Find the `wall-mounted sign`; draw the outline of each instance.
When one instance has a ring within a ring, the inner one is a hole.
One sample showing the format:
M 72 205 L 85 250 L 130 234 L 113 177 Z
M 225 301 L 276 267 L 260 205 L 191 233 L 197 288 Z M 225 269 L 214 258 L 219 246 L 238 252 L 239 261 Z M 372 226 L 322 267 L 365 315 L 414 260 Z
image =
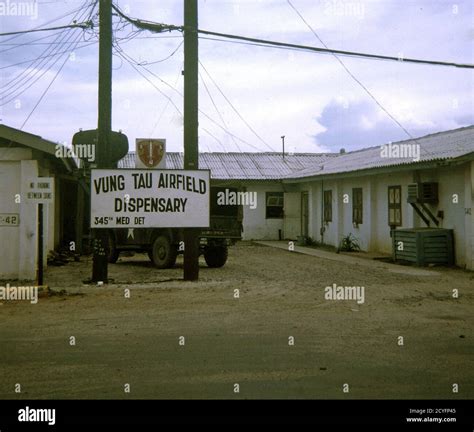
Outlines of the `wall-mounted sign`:
M 91 228 L 115 228 L 186 227 L 209 228 L 210 203 L 210 170 L 107 170 L 93 169 L 91 173 Z
M 19 216 L 18 214 L 14 214 L 2 213 L 4 214 L 0 214 L 0 226 L 18 226 L 19 224 Z
M 30 180 L 28 183 L 26 195 L 26 200 L 31 202 L 44 203 L 49 203 L 53 201 L 54 195 L 54 178 L 48 177 L 40 177 Z

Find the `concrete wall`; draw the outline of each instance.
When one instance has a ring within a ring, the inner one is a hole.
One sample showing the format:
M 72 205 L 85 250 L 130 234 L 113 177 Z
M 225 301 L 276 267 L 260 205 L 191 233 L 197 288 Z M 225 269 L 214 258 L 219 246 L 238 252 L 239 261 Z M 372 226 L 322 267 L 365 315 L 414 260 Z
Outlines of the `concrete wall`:
M 466 256 L 466 268 L 474 271 L 474 161 L 472 161 L 466 166 L 465 173 L 465 200 L 464 204 L 465 222 L 465 236 L 466 242 L 465 246 Z
M 310 237 L 320 242 L 337 247 L 342 237 L 351 233 L 358 239 L 362 250 L 391 254 L 392 244 L 388 219 L 388 186 L 402 186 L 402 228 L 425 227 L 424 223 L 407 201 L 408 185 L 417 179 L 423 182 L 439 182 L 439 204 L 428 206 L 434 215 L 439 211 L 444 211 L 444 218 L 440 220 L 440 227 L 454 229 L 456 262 L 458 266 L 472 268 L 474 252 L 472 247 L 474 231 L 472 216 L 474 179 L 472 162 L 454 167 L 441 167 L 435 170 L 411 171 L 403 171 L 379 175 L 352 177 L 298 184 L 298 189 L 309 191 L 310 201 Z M 352 224 L 352 189 L 359 187 L 363 189 L 363 223 L 358 226 Z M 322 202 L 322 190 L 332 190 L 332 222 L 321 224 Z M 321 226 L 325 230 L 321 237 Z
M 15 194 L 20 192 L 20 161 L 9 161 L 7 162 L 0 162 L 0 213 L 16 214 L 20 214 L 20 205 L 15 203 Z M 19 236 L 20 226 L 0 226 L 0 237 L 2 245 L 0 256 L 0 278 L 11 279 L 18 278 L 19 248 Z
M 283 234 L 283 219 L 266 219 L 266 192 L 283 192 L 282 184 L 276 181 L 274 182 L 250 182 L 245 184 L 247 192 L 257 192 L 257 205 L 256 209 L 252 209 L 244 205 L 244 216 L 243 223 L 244 227 L 243 236 L 244 240 L 279 240 L 279 231 Z
M 437 180 L 439 183 L 439 192 L 440 202 L 435 209 L 444 211 L 444 218 L 441 220 L 440 227 L 454 229 L 454 240 L 456 264 L 462 267 L 466 266 L 466 244 L 469 240 L 466 234 L 465 206 L 466 201 L 465 190 L 465 175 L 466 170 L 470 170 L 470 164 L 466 164 L 455 169 L 442 168 L 438 171 Z

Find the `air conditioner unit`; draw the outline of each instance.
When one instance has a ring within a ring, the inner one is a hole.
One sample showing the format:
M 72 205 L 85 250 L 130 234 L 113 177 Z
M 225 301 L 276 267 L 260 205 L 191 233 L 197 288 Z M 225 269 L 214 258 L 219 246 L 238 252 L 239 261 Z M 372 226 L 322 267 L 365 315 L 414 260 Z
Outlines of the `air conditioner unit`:
M 407 202 L 412 203 L 421 203 L 434 204 L 438 203 L 438 182 L 425 182 L 423 183 L 413 183 L 408 185 L 408 197 Z

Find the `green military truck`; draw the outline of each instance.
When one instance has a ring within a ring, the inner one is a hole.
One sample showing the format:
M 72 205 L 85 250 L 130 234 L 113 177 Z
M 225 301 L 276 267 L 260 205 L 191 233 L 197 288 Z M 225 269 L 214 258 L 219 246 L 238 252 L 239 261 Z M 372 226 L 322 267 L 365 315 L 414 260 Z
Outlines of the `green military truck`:
M 170 268 L 174 266 L 178 255 L 184 252 L 184 230 L 180 228 L 138 228 L 134 229 L 121 228 L 109 230 L 108 260 L 114 264 L 122 251 L 146 252 L 153 264 L 159 269 Z M 241 240 L 243 227 L 242 223 L 243 217 L 242 206 L 234 205 L 218 205 L 217 194 L 226 189 L 237 191 L 232 188 L 211 187 L 210 224 L 209 229 L 200 230 L 200 254 L 204 256 L 206 263 L 209 267 L 217 268 L 225 265 L 228 255 L 228 247 Z

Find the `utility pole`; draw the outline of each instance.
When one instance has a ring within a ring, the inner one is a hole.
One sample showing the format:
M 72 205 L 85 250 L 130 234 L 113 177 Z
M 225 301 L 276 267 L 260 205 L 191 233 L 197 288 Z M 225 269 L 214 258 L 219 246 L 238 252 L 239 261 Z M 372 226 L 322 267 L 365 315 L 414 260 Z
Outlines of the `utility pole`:
M 199 169 L 198 154 L 198 49 L 198 0 L 184 0 L 184 54 L 185 58 L 184 63 L 184 170 L 195 170 Z M 198 281 L 199 273 L 199 229 L 193 228 L 188 228 L 184 230 L 184 241 L 185 245 L 184 256 L 184 280 L 191 281 Z
M 109 156 L 110 150 L 110 141 L 112 121 L 112 0 L 99 0 L 100 33 L 99 46 L 99 71 L 98 94 L 98 130 L 96 154 L 97 156 L 97 168 L 114 168 Z M 101 281 L 107 284 L 108 278 L 108 234 L 106 229 L 94 229 L 92 234 L 93 236 L 93 259 L 92 282 L 97 282 Z

